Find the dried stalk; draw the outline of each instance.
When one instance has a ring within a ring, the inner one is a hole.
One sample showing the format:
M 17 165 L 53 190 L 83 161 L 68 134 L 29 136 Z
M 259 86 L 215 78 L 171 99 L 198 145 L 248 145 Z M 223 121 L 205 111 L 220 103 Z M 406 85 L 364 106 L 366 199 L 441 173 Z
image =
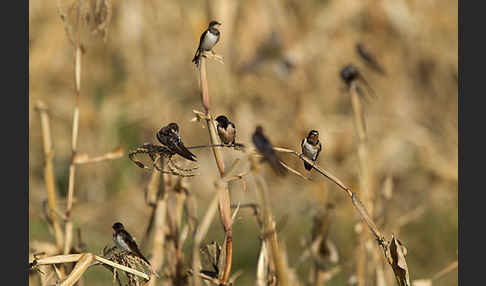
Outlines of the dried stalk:
M 372 189 L 370 185 L 370 170 L 368 164 L 368 153 L 366 141 L 367 141 L 366 129 L 363 112 L 360 100 L 360 97 L 357 91 L 356 81 L 351 82 L 349 90 L 353 109 L 354 121 L 355 128 L 358 136 L 358 158 L 360 170 L 359 183 L 360 181 L 360 192 L 363 198 L 363 201 L 368 210 L 370 216 L 373 217 L 373 208 Z M 360 238 L 356 255 L 357 262 L 356 267 L 356 273 L 358 286 L 364 286 L 368 275 L 367 270 L 368 260 L 367 256 L 369 255 L 367 248 L 365 246 L 368 239 L 368 235 L 365 231 L 359 233 Z
M 158 200 L 156 205 L 155 216 L 154 231 L 153 248 L 151 262 L 154 272 L 159 272 L 162 267 L 164 258 L 163 253 L 164 248 L 165 244 L 165 236 L 164 227 L 166 222 L 167 206 L 167 195 L 166 192 L 163 196 L 163 198 Z M 155 285 L 156 281 L 153 276 L 148 285 Z
M 87 254 L 82 254 L 72 271 L 67 278 L 58 285 L 63 286 L 69 286 L 73 285 L 79 280 L 90 265 L 93 262 L 95 255 L 94 255 L 90 253 L 85 253 Z
M 68 196 L 67 199 L 66 216 L 64 246 L 63 254 L 68 254 L 70 251 L 72 243 L 73 231 L 73 227 L 71 219 L 71 214 L 74 192 L 75 161 L 77 147 L 77 143 L 79 123 L 79 102 L 81 78 L 81 63 L 82 55 L 80 38 L 81 24 L 81 6 L 82 1 L 78 0 L 77 11 L 77 19 L 76 23 L 77 29 L 77 35 L 74 48 L 75 55 L 74 58 L 74 110 L 73 119 L 72 142 L 72 156 L 69 171 Z
M 162 173 L 158 171 L 158 170 L 154 168 L 149 182 L 146 187 L 144 191 L 145 201 L 148 206 L 152 208 L 152 210 L 147 227 L 144 234 L 140 244 L 140 249 L 145 249 L 148 240 L 154 224 L 157 208 L 157 204 L 159 196 L 159 187 Z
M 149 281 L 149 276 L 146 274 L 137 270 L 111 261 L 102 257 L 95 255 L 91 253 L 80 253 L 82 254 L 59 255 L 45 258 L 37 259 L 33 259 L 28 262 L 37 266 L 44 265 L 48 265 L 66 263 L 78 262 L 83 256 L 88 255 L 88 256 L 93 255 L 95 260 L 99 262 L 121 270 L 127 272 L 145 279 Z
M 268 196 L 266 188 L 265 183 L 261 177 L 255 171 L 254 175 L 255 175 L 257 193 L 262 204 L 263 208 L 262 210 L 263 214 L 263 231 L 264 235 L 263 239 L 269 244 L 270 248 L 271 255 L 276 269 L 276 273 L 278 281 L 278 285 L 286 286 L 289 285 L 289 279 L 287 275 L 288 271 L 281 255 L 280 249 L 278 243 L 276 228 L 276 224 L 274 220 L 272 215 Z
M 50 127 L 49 122 L 49 118 L 46 105 L 41 101 L 36 102 L 36 110 L 40 113 L 43 143 L 45 159 L 44 171 L 44 175 L 47 195 L 50 221 L 53 227 L 56 241 L 56 244 L 59 251 L 62 249 L 63 243 L 63 236 L 62 232 L 61 227 L 57 218 L 56 211 L 56 198 L 55 183 L 53 167 L 53 160 L 54 154 L 52 144 Z
M 202 220 L 200 225 L 198 225 L 197 230 L 195 234 L 194 241 L 193 254 L 193 258 L 192 267 L 193 275 L 199 275 L 201 268 L 200 257 L 199 252 L 200 254 L 200 248 L 202 240 L 206 234 L 208 230 L 212 220 L 216 212 L 217 206 L 220 199 L 220 195 L 224 190 L 217 188 L 214 197 L 209 206 L 203 219 Z M 194 281 L 194 285 L 200 285 L 200 280 L 195 278 Z
M 148 188 L 148 192 L 152 192 L 158 189 L 158 191 L 156 194 L 156 200 L 155 209 L 153 215 L 154 224 L 153 247 L 152 255 L 151 260 L 152 267 L 154 272 L 159 272 L 162 268 L 164 257 L 163 253 L 165 244 L 165 230 L 167 211 L 168 192 L 167 192 L 165 183 L 164 176 L 154 169 Z M 148 285 L 152 286 L 156 284 L 155 273 L 154 273 L 150 280 Z M 160 184 L 161 180 L 160 179 L 162 176 L 162 184 L 161 188 L 157 188 Z M 163 169 L 164 160 L 161 160 L 161 166 Z
M 228 185 L 226 182 L 223 188 L 223 192 L 220 196 L 218 208 L 221 221 L 225 232 L 226 242 L 225 240 L 226 248 L 226 257 L 221 279 L 221 283 L 226 284 L 228 281 L 230 274 L 232 262 L 232 235 L 230 203 L 230 199 Z M 220 144 L 219 140 L 210 110 L 210 102 L 208 88 L 206 69 L 206 57 L 202 56 L 200 59 L 199 71 L 200 75 L 201 93 L 201 100 L 205 113 L 205 117 L 210 137 L 210 145 L 216 145 Z M 211 147 L 221 179 L 225 174 L 222 151 L 219 148 Z

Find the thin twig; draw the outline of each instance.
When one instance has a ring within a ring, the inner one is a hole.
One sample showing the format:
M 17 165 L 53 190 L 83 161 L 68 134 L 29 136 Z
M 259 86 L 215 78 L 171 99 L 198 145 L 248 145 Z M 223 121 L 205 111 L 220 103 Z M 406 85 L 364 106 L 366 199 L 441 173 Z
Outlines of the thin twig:
M 87 154 L 78 154 L 75 156 L 74 163 L 77 164 L 83 164 L 101 162 L 107 160 L 111 160 L 120 158 L 123 156 L 124 152 L 123 148 L 119 147 L 117 147 L 112 151 L 108 153 L 99 156 L 93 157 L 90 158 Z

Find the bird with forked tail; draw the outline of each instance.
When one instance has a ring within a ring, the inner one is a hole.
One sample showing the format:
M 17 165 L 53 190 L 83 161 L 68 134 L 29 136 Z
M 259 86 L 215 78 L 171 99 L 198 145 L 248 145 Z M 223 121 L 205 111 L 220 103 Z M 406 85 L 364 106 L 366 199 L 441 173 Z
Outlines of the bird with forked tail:
M 173 154 L 178 154 L 183 157 L 187 159 L 192 161 L 196 161 L 196 156 L 187 149 L 184 145 L 178 133 L 180 129 L 176 123 L 171 123 L 166 126 L 162 127 L 157 134 L 157 138 L 161 144 L 165 145 L 169 150 Z
M 216 44 L 219 40 L 220 36 L 220 31 L 215 27 L 221 25 L 221 23 L 214 20 L 209 23 L 208 27 L 202 34 L 200 38 L 199 45 L 192 61 L 193 62 L 197 65 L 199 65 L 199 57 L 201 56 L 201 52 L 208 51 L 212 51 L 212 49 Z
M 112 227 L 114 231 L 113 236 L 113 240 L 116 246 L 119 248 L 134 254 L 135 255 L 142 259 L 147 263 L 151 265 L 149 261 L 145 258 L 139 249 L 137 244 L 133 238 L 124 228 L 123 224 L 119 222 L 115 222 Z

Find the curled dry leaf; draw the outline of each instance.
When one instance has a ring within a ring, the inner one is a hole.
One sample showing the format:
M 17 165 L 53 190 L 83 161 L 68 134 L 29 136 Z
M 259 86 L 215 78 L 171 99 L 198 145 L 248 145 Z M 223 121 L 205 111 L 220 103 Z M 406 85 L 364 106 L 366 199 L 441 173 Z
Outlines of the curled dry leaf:
M 262 240 L 260 253 L 259 255 L 257 267 L 257 285 L 260 286 L 264 286 L 268 284 L 266 282 L 267 278 L 269 265 L 269 261 L 268 252 L 266 246 L 265 240 Z
M 213 278 L 217 278 L 220 271 L 220 267 L 219 263 L 222 250 L 221 245 L 214 241 L 213 241 L 201 249 L 202 255 L 203 266 L 205 269 L 200 272 L 204 274 Z
M 386 256 L 390 265 L 391 265 L 393 270 L 399 286 L 410 286 L 408 267 L 405 258 L 407 251 L 405 247 L 401 243 L 401 242 L 392 235 L 392 239 L 388 245 L 386 252 Z

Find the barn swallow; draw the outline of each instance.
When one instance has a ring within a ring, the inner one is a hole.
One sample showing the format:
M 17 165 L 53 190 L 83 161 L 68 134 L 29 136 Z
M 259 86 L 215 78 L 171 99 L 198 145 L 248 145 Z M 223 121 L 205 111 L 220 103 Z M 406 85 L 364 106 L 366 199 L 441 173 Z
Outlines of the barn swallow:
M 286 175 L 286 170 L 281 163 L 274 150 L 272 145 L 263 133 L 263 129 L 261 126 L 257 126 L 252 136 L 252 140 L 258 151 L 264 155 L 261 161 L 267 160 L 275 172 L 280 176 Z
M 217 124 L 217 131 L 220 138 L 224 145 L 235 145 L 236 133 L 236 129 L 235 125 L 231 122 L 230 122 L 226 116 L 222 115 L 221 115 L 216 118 Z
M 171 123 L 166 126 L 162 127 L 157 134 L 157 138 L 159 142 L 168 147 L 172 154 L 176 154 L 176 153 L 185 158 L 192 161 L 197 161 L 194 159 L 196 156 L 188 150 L 187 150 L 182 141 L 178 133 L 179 129 L 178 125 L 175 123 Z
M 367 49 L 366 49 L 362 43 L 358 43 L 356 46 L 357 51 L 359 55 L 368 65 L 379 73 L 383 75 L 385 74 L 385 71 L 377 61 L 375 56 Z
M 305 157 L 313 161 L 316 161 L 318 156 L 321 151 L 322 147 L 321 143 L 319 140 L 319 135 L 318 131 L 314 130 L 311 130 L 306 138 L 303 139 L 301 143 L 302 152 Z M 312 165 L 304 161 L 304 165 L 305 169 L 309 171 L 312 169 Z
M 356 67 L 350 64 L 351 65 L 347 65 L 341 69 L 340 74 L 342 80 L 344 81 L 348 88 L 350 88 L 352 82 L 357 81 L 358 81 L 362 82 L 368 91 L 368 93 L 372 96 L 376 95 L 375 94 L 373 90 Z M 358 84 L 356 87 L 357 92 L 362 96 L 364 96 L 364 94 Z
M 214 27 L 222 24 L 214 20 L 209 23 L 208 27 L 202 34 L 200 38 L 200 40 L 198 48 L 192 61 L 193 62 L 197 65 L 199 64 L 199 57 L 201 52 L 206 51 L 211 51 L 212 49 L 216 44 L 219 40 L 220 36 L 220 31 Z
M 150 262 L 143 256 L 138 247 L 135 241 L 132 237 L 124 228 L 123 224 L 119 222 L 115 222 L 112 227 L 114 231 L 113 235 L 113 239 L 117 247 L 130 252 L 134 254 L 142 259 L 150 265 Z

